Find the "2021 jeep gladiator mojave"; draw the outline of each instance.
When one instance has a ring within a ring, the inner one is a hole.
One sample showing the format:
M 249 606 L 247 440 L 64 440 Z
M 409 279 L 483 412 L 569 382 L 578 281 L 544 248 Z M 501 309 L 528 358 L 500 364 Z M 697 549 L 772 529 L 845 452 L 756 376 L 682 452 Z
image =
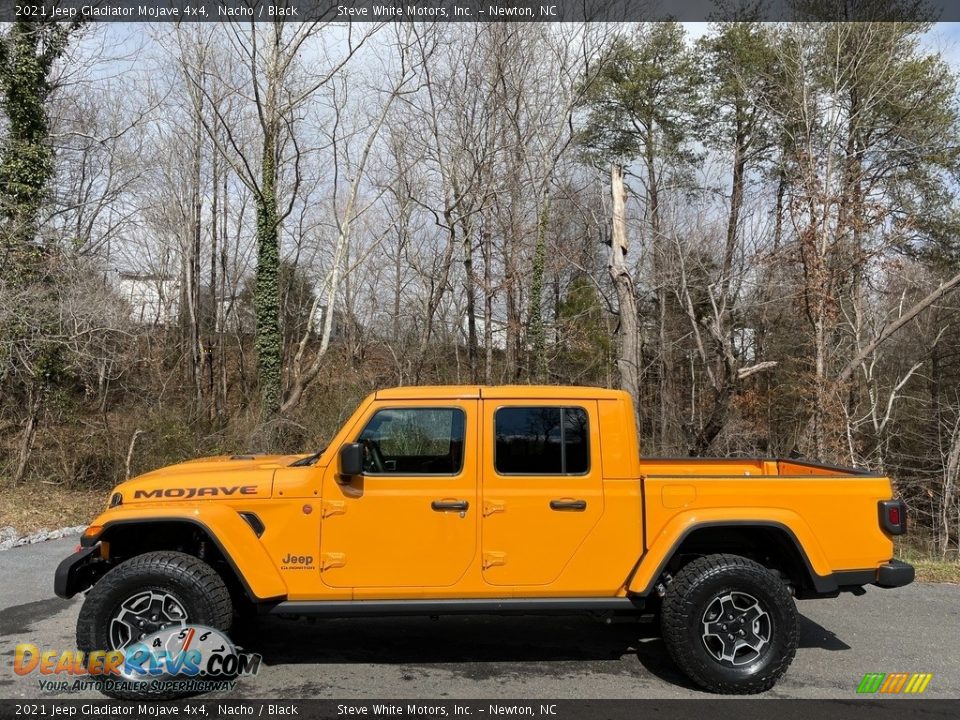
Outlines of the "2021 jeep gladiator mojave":
M 390 388 L 367 396 L 325 450 L 308 456 L 234 456 L 196 460 L 151 472 L 115 487 L 106 510 L 84 531 L 80 548 L 56 570 L 55 592 L 66 599 L 89 588 L 78 620 L 77 639 L 81 651 L 118 649 L 167 625 L 187 622 L 229 630 L 238 610 L 297 617 L 308 616 L 586 612 L 604 614 L 660 612 L 665 644 L 677 665 L 699 686 L 720 693 L 754 693 L 770 688 L 789 666 L 799 642 L 795 598 L 832 598 L 845 591 L 862 594 L 864 585 L 899 587 L 913 581 L 914 568 L 893 558 L 893 537 L 905 531 L 905 506 L 893 498 L 890 480 L 869 472 L 775 459 L 641 459 L 631 399 L 625 392 L 584 387 L 454 387 Z

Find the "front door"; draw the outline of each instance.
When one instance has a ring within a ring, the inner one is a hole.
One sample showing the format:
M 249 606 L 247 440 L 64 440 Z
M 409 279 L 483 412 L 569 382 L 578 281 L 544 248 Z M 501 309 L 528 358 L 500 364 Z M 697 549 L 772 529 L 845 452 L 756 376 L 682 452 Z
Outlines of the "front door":
M 390 588 L 424 588 L 453 586 L 467 571 L 476 553 L 477 519 L 477 401 L 458 400 L 446 402 L 376 402 L 362 422 L 354 441 L 364 444 L 364 474 L 343 485 L 338 480 L 339 469 L 334 462 L 324 478 L 321 533 L 321 579 L 330 587 L 384 588 L 383 597 L 404 596 L 410 591 L 390 592 Z M 377 593 L 367 591 L 361 594 L 373 598 Z
M 596 401 L 570 402 L 484 400 L 484 420 L 482 552 L 483 576 L 486 582 L 495 585 L 549 585 L 556 580 L 603 514 L 603 489 L 599 455 L 599 438 Z

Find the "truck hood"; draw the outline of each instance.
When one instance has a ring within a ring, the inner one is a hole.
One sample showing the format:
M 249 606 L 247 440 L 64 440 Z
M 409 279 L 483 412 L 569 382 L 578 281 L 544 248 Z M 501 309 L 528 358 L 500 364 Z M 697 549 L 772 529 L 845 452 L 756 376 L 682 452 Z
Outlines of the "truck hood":
M 270 498 L 274 473 L 277 468 L 290 464 L 298 456 L 262 455 L 258 456 L 246 455 L 242 456 L 221 456 L 197 459 L 161 468 L 136 477 L 117 486 L 113 491 L 114 497 L 120 493 L 123 506 L 131 503 Z

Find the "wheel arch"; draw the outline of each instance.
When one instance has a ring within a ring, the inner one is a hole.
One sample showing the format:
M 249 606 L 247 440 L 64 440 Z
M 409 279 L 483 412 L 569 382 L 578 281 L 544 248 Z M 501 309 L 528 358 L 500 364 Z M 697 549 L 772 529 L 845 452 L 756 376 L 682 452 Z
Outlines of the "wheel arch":
M 84 537 L 85 544 L 105 543 L 111 560 L 121 561 L 149 552 L 160 550 L 176 550 L 197 557 L 212 566 L 219 572 L 233 592 L 239 592 L 241 596 L 254 603 L 283 600 L 287 595 L 286 587 L 255 532 L 237 513 L 233 513 L 235 523 L 228 523 L 229 514 L 216 518 L 217 524 L 192 516 L 177 515 L 112 519 L 102 523 L 100 532 L 94 537 Z
M 652 593 L 665 573 L 674 573 L 697 557 L 719 553 L 737 554 L 757 561 L 784 574 L 793 585 L 797 598 L 832 596 L 839 592 L 839 586 L 833 577 L 818 574 L 798 537 L 790 527 L 780 522 L 759 520 L 713 520 L 690 524 L 678 535 L 661 558 L 652 574 L 643 573 L 642 579 L 636 572 L 628 584 L 629 593 L 643 597 Z M 643 564 L 642 558 L 638 570 Z

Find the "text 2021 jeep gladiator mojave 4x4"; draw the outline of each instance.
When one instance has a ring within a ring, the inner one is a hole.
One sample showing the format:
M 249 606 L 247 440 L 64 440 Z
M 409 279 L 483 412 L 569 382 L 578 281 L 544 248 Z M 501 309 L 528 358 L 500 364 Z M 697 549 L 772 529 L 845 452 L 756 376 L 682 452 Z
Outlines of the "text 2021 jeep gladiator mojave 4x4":
M 398 387 L 367 396 L 325 450 L 308 456 L 234 456 L 195 460 L 148 473 L 115 487 L 106 510 L 85 530 L 79 550 L 60 564 L 55 577 L 55 592 L 66 599 L 88 590 L 79 616 L 76 640 L 81 651 L 116 650 L 168 625 L 192 623 L 229 631 L 238 611 L 297 617 L 425 614 L 570 613 L 626 614 L 659 611 L 664 641 L 673 660 L 698 686 L 719 693 L 754 693 L 770 688 L 788 668 L 799 643 L 795 598 L 832 598 L 845 591 L 862 594 L 864 585 L 899 587 L 914 580 L 913 567 L 893 559 L 893 537 L 905 531 L 905 506 L 893 497 L 890 479 L 864 471 L 775 459 L 641 459 L 631 398 L 624 392 L 591 387 Z

